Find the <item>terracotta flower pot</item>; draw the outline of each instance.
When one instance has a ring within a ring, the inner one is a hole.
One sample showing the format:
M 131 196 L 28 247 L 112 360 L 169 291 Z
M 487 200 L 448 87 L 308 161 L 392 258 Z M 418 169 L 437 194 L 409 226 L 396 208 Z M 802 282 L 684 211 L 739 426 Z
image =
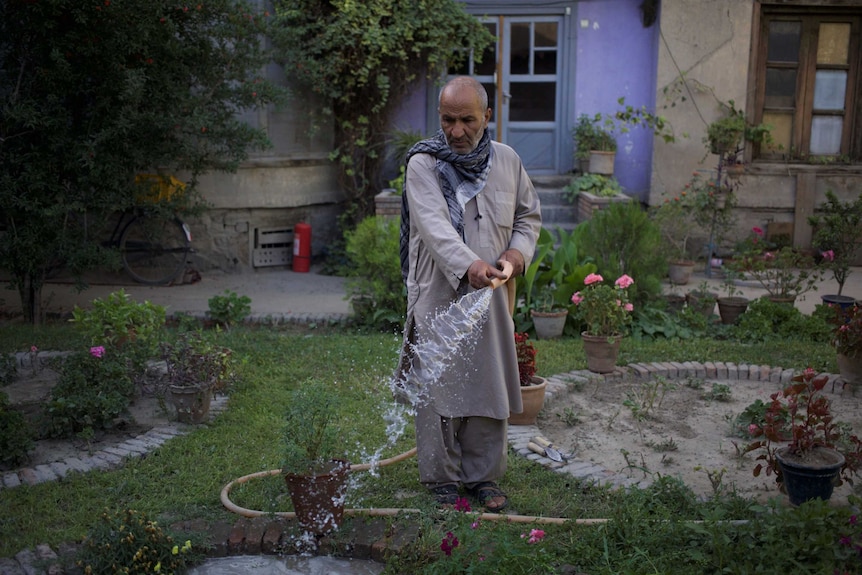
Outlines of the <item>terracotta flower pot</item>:
M 179 386 L 171 385 L 169 389 L 171 400 L 176 409 L 178 421 L 184 423 L 191 423 L 195 424 L 203 422 L 208 417 L 212 396 L 212 388 L 201 389 L 196 387 Z
M 581 335 L 583 340 L 584 350 L 587 357 L 587 365 L 589 370 L 596 373 L 610 373 L 614 371 L 619 352 L 622 336 L 618 335 L 614 336 L 594 336 L 583 332 Z
M 330 469 L 322 473 L 312 475 L 288 473 L 284 475 L 298 521 L 305 531 L 320 535 L 328 533 L 338 528 L 343 521 L 344 499 L 349 471 L 348 461 L 332 460 Z
M 532 385 L 528 386 L 521 386 L 521 390 L 523 409 L 522 413 L 514 414 L 510 413 L 508 423 L 514 425 L 532 425 L 536 423 L 538 413 L 540 412 L 544 405 L 546 386 L 546 379 L 536 376 L 531 377 Z
M 740 316 L 745 312 L 750 301 L 746 298 L 740 297 L 722 297 L 718 299 L 718 304 L 722 324 L 735 324 Z
M 689 282 L 695 265 L 693 261 L 671 261 L 668 270 L 670 282 L 675 285 L 684 285 Z

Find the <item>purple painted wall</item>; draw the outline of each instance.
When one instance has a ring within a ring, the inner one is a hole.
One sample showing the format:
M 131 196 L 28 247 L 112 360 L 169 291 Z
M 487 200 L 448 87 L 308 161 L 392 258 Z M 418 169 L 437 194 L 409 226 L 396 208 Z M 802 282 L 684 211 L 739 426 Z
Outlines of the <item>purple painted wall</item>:
M 621 108 L 617 102 L 620 97 L 625 97 L 626 103 L 635 107 L 643 105 L 654 112 L 655 100 L 659 21 L 644 29 L 640 7 L 644 0 L 583 0 L 576 5 L 571 23 L 575 46 L 570 45 L 565 57 L 572 73 L 564 73 L 563 77 L 574 78 L 573 109 L 568 110 L 563 133 L 568 134 L 580 114 L 614 113 Z M 646 201 L 650 188 L 653 136 L 649 131 L 635 127 L 627 134 L 619 135 L 615 171 L 617 177 L 627 192 Z M 436 122 L 430 126 L 426 125 L 427 98 L 424 83 L 403 103 L 393 122 L 394 126 L 433 132 L 439 127 Z
M 659 30 L 658 21 L 644 29 L 640 8 L 641 0 L 595 0 L 579 2 L 575 23 L 577 44 L 575 72 L 575 88 L 576 92 L 574 118 L 582 114 L 593 115 L 598 112 L 612 114 L 620 109 L 618 98 L 625 97 L 626 104 L 636 107 L 646 105 L 648 109 L 654 110 L 655 101 L 658 34 Z M 617 136 L 618 149 L 615 166 L 615 175 L 627 192 L 644 200 L 648 198 L 652 157 L 653 137 L 650 131 L 638 128 Z

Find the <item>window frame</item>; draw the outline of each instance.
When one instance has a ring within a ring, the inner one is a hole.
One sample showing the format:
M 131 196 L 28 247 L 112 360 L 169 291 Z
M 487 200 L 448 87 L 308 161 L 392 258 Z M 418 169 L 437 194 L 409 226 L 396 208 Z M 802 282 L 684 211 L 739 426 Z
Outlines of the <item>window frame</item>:
M 837 6 L 830 3 L 813 4 L 809 3 L 797 5 L 760 3 L 755 26 L 757 33 L 755 39 L 756 53 L 754 74 L 755 90 L 753 105 L 754 109 L 753 119 L 755 124 L 762 123 L 765 111 L 787 109 L 778 107 L 766 107 L 766 68 L 781 67 L 767 61 L 769 23 L 775 21 L 799 21 L 802 26 L 797 71 L 793 121 L 790 139 L 791 150 L 778 150 L 770 152 L 757 146 L 753 148 L 753 159 L 761 161 L 773 161 L 777 159 L 800 161 L 807 159 L 821 160 L 825 163 L 847 159 L 852 163 L 862 162 L 862 75 L 859 70 L 862 65 L 862 46 L 859 41 L 862 36 L 862 7 Z M 817 65 L 817 43 L 819 28 L 821 23 L 847 23 L 851 24 L 848 52 L 848 63 L 845 67 L 837 66 L 832 69 L 847 69 L 847 89 L 845 95 L 841 141 L 839 154 L 821 154 L 813 155 L 809 153 L 812 124 L 815 111 L 813 106 L 816 70 L 831 69 L 828 65 Z

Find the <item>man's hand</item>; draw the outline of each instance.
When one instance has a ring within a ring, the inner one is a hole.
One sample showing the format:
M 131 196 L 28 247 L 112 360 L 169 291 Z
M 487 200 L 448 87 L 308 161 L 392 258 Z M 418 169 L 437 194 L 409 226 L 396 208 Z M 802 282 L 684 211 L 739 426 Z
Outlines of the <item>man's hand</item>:
M 506 261 L 512 264 L 513 268 L 512 275 L 516 277 L 521 276 L 525 270 L 525 260 L 523 255 L 518 249 L 509 249 L 502 253 L 497 261 L 498 265 L 502 265 L 501 262 Z
M 476 260 L 469 267 L 467 273 L 467 277 L 470 284 L 474 289 L 481 289 L 490 285 L 493 278 L 508 279 L 507 275 L 500 270 L 481 260 Z

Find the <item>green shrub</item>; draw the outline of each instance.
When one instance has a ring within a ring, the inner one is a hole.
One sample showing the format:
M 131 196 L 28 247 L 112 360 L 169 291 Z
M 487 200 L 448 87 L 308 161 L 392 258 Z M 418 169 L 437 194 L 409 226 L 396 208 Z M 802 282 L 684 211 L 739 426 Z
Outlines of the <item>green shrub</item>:
M 667 263 L 663 254 L 660 230 L 637 202 L 612 203 L 608 208 L 595 212 L 590 220 L 578 226 L 573 233 L 582 256 L 596 263 L 599 274 L 606 278 L 616 278 L 625 273 L 635 280 L 630 296 L 635 306 L 635 310 L 661 293 L 661 281 L 667 273 Z
M 400 225 L 398 219 L 373 216 L 363 220 L 355 229 L 346 233 L 346 249 L 350 262 L 350 271 L 346 283 L 349 296 L 353 298 L 354 303 L 365 302 L 364 306 L 354 305 L 356 320 L 359 324 L 381 328 L 386 328 L 402 324 L 406 316 L 406 296 L 400 267 L 399 250 Z
M 764 297 L 756 299 L 750 303 L 746 311 L 740 318 L 738 323 L 731 328 L 731 336 L 741 341 L 758 342 L 770 339 L 785 339 L 806 341 L 829 342 L 832 328 L 825 318 L 823 312 L 810 315 L 803 314 L 795 307 L 787 304 L 775 303 Z M 818 308 L 825 307 L 818 304 Z
M 135 375 L 144 373 L 146 361 L 155 356 L 165 322 L 165 307 L 148 302 L 138 303 L 122 290 L 110 294 L 104 299 L 94 299 L 91 309 L 74 308 L 72 321 L 75 328 L 83 334 L 93 346 L 107 346 L 123 356 L 127 361 L 127 367 L 131 374 Z
M 251 313 L 251 298 L 245 295 L 239 296 L 234 292 L 230 290 L 225 290 L 223 295 L 218 295 L 214 296 L 208 300 L 208 316 L 218 324 L 228 328 L 233 324 L 239 323 Z
M 7 394 L 0 392 L 0 462 L 17 465 L 26 460 L 28 453 L 33 446 L 33 431 L 22 414 L 9 407 Z
M 45 408 L 44 433 L 52 437 L 69 437 L 86 430 L 105 429 L 112 427 L 115 418 L 126 412 L 135 388 L 127 372 L 125 360 L 122 355 L 102 347 L 94 347 L 88 352 L 75 353 L 62 360 L 58 381 L 51 393 L 50 398 Z

